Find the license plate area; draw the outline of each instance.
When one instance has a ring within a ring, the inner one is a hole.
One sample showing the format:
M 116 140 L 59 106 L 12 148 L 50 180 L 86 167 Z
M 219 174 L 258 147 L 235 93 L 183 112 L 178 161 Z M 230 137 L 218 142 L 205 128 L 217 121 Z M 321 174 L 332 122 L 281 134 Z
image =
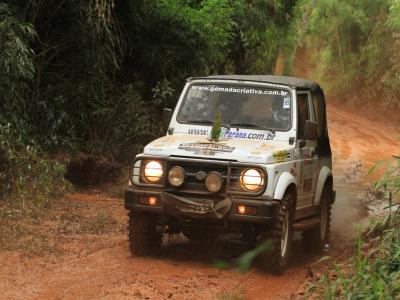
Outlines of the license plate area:
M 213 203 L 213 201 L 202 201 L 202 203 L 190 203 L 182 202 L 176 203 L 176 205 L 175 207 L 182 212 L 187 213 L 192 213 L 205 214 L 211 210 Z

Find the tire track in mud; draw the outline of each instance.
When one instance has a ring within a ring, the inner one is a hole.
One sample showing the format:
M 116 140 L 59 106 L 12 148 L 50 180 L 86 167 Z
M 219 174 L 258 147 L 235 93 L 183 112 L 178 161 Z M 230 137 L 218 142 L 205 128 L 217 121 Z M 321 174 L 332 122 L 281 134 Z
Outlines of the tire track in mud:
M 232 270 L 220 270 L 213 267 L 215 258 L 231 259 L 245 249 L 243 244 L 225 241 L 214 244 L 202 245 L 188 242 L 184 239 L 177 239 L 172 243 L 166 243 L 163 247 L 163 253 L 157 257 L 143 258 L 130 256 L 124 233 L 114 233 L 113 235 L 99 236 L 95 239 L 102 240 L 99 247 L 91 251 L 82 251 L 91 246 L 80 243 L 71 245 L 74 251 L 65 253 L 58 257 L 29 259 L 20 257 L 18 253 L 0 253 L 0 289 L 5 299 L 222 299 L 223 295 L 240 295 L 247 299 L 297 299 L 302 284 L 306 279 L 308 266 L 320 258 L 303 252 L 300 241 L 295 241 L 294 252 L 296 256 L 287 272 L 281 276 L 273 276 L 255 267 L 247 273 L 242 274 Z M 392 129 L 334 107 L 328 108 L 329 130 L 332 145 L 334 164 L 335 184 L 338 194 L 333 210 L 332 239 L 332 246 L 328 255 L 335 256 L 348 244 L 354 231 L 349 226 L 362 218 L 362 209 L 354 197 L 358 188 L 355 182 L 349 180 L 349 173 L 353 172 L 352 167 L 359 162 L 364 170 L 375 160 L 385 158 L 399 151 L 400 147 L 395 138 L 396 132 Z M 126 212 L 123 208 L 122 201 L 99 195 L 71 194 L 70 201 L 89 202 L 93 209 L 106 207 L 116 215 L 118 224 L 126 224 Z M 120 201 L 120 205 L 115 205 L 115 201 Z

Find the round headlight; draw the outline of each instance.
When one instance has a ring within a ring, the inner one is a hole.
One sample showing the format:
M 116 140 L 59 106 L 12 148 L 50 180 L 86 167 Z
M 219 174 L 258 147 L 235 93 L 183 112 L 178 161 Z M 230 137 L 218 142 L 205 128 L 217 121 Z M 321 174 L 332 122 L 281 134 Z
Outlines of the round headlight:
M 185 177 L 185 172 L 183 168 L 179 166 L 175 166 L 171 168 L 168 173 L 168 180 L 171 186 L 172 185 L 174 187 L 178 187 L 182 185 L 184 181 Z
M 253 192 L 258 190 L 262 187 L 264 183 L 264 179 L 262 174 L 259 170 L 253 169 L 246 169 L 241 173 L 240 180 L 241 185 L 243 189 Z
M 210 172 L 207 176 L 205 180 L 205 183 L 207 190 L 213 193 L 215 193 L 219 191 L 221 189 L 222 185 L 222 178 L 220 174 L 216 172 Z
M 147 162 L 144 168 L 144 176 L 146 180 L 152 183 L 156 183 L 156 182 L 160 181 L 163 175 L 163 168 L 160 162 L 156 161 L 150 161 L 148 162 Z

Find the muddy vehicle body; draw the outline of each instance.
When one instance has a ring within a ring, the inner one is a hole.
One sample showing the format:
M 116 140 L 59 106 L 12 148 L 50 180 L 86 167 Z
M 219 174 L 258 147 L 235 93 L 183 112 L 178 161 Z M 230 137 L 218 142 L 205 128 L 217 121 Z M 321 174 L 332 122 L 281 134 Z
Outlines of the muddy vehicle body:
M 167 135 L 147 144 L 142 154 L 137 155 L 132 164 L 129 183 L 125 196 L 125 207 L 129 212 L 129 243 L 132 254 L 145 255 L 159 249 L 163 233 L 182 233 L 189 239 L 207 241 L 225 233 L 237 233 L 240 238 L 256 243 L 272 242 L 272 249 L 260 257 L 274 272 L 280 273 L 286 268 L 291 251 L 291 242 L 294 230 L 302 232 L 305 245 L 311 250 L 322 250 L 329 242 L 329 231 L 332 205 L 335 199 L 333 187 L 332 162 L 327 126 L 324 93 L 317 83 L 300 78 L 262 75 L 226 75 L 201 78 L 189 78 L 174 111 L 164 110 L 164 122 L 168 126 Z

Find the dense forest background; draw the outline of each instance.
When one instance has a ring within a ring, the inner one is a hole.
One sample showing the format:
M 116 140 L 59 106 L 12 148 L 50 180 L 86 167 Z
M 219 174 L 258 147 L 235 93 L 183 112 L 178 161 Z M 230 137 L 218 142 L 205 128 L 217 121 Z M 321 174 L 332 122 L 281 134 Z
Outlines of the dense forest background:
M 159 119 L 161 108 L 174 106 L 186 77 L 220 73 L 301 75 L 319 81 L 331 99 L 344 103 L 379 106 L 392 112 L 399 109 L 400 85 L 400 0 L 394 0 L 171 0 L 10 0 L 0 2 L 0 198 L 38 199 L 61 191 L 65 161 L 70 157 L 82 152 L 126 163 L 136 149 L 153 137 L 161 134 Z

